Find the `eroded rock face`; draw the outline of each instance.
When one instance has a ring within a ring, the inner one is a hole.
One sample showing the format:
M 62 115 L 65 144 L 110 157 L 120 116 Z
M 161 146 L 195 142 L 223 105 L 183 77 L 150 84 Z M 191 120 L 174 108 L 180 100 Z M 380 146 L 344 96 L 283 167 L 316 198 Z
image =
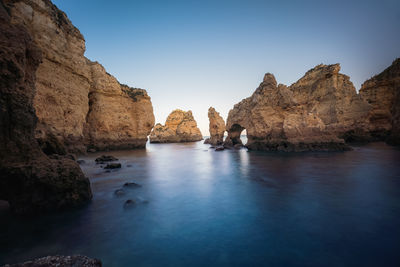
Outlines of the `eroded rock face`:
M 202 135 L 193 116 L 191 111 L 186 112 L 178 109 L 171 112 L 166 121 L 165 125 L 157 124 L 154 127 L 150 135 L 150 143 L 167 143 L 184 142 L 188 142 L 199 141 L 203 139 Z
M 392 144 L 400 144 L 400 59 L 396 59 L 391 66 L 386 69 L 381 73 L 364 82 L 360 90 L 360 96 L 373 106 L 368 117 L 369 123 L 369 129 L 372 135 L 377 139 L 387 139 L 388 142 Z
M 319 65 L 309 71 L 297 82 L 289 87 L 281 84 L 277 85 L 275 78 L 272 74 L 267 73 L 263 81 L 252 96 L 235 105 L 228 115 L 227 124 L 228 136 L 225 142 L 225 146 L 240 144 L 240 133 L 246 128 L 248 140 L 247 148 L 257 150 L 288 151 L 301 151 L 342 150 L 349 149 L 340 136 L 367 122 L 365 118 L 371 107 L 358 96 L 354 87 L 347 76 L 339 73 L 340 65 Z
M 208 144 L 214 145 L 220 145 L 223 143 L 223 139 L 225 131 L 226 130 L 225 123 L 223 119 L 217 111 L 212 107 L 210 107 L 208 111 L 209 124 L 210 138 Z
M 145 90 L 130 88 L 120 84 L 114 77 L 107 73 L 101 65 L 96 62 L 92 62 L 84 56 L 85 48 L 85 41 L 78 29 L 74 27 L 66 15 L 48 0 L 5 0 L 11 11 L 12 22 L 25 25 L 32 37 L 35 43 L 43 51 L 43 59 L 38 68 L 36 84 L 37 92 L 34 98 L 34 106 L 39 121 L 35 134 L 44 150 L 50 153 L 61 153 L 60 147 L 66 146 L 66 151 L 73 152 L 85 152 L 88 148 L 97 150 L 144 147 L 149 133 L 154 124 L 154 116 L 151 102 Z
M 9 202 L 12 211 L 22 214 L 57 210 L 82 204 L 92 197 L 89 180 L 85 177 L 77 163 L 67 157 L 49 158 L 43 153 L 34 137 L 34 131 L 37 121 L 33 105 L 33 99 L 35 95 L 35 73 L 41 61 L 41 51 L 34 43 L 25 27 L 16 21 L 11 22 L 10 16 L 0 1 L 0 134 L 0 198 Z

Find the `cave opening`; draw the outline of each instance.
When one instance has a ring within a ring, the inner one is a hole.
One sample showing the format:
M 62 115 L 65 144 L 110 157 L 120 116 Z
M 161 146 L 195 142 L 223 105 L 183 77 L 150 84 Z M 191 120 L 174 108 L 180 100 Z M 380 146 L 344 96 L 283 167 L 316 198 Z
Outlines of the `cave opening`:
M 232 144 L 235 145 L 239 144 L 244 145 L 246 145 L 247 141 L 247 129 L 246 129 L 242 126 L 238 124 L 234 124 L 231 128 L 229 132 L 229 135 L 232 141 Z

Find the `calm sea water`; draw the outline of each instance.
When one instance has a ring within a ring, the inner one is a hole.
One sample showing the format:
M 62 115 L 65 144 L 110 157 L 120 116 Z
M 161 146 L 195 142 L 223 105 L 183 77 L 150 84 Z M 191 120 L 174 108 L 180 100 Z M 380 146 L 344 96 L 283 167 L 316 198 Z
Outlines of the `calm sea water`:
M 0 212 L 0 264 L 13 263 L 53 254 L 82 254 L 101 259 L 105 266 L 400 266 L 400 150 L 378 143 L 354 148 L 354 151 L 333 153 L 300 153 L 294 154 L 278 153 L 248 152 L 244 149 L 215 152 L 201 142 L 181 144 L 149 144 L 146 150 L 121 151 L 106 153 L 118 157 L 123 167 L 119 170 L 107 173 L 93 162 L 101 153 L 81 157 L 87 162 L 81 166 L 91 181 L 94 197 L 90 204 L 78 210 L 39 218 L 15 218 L 5 211 Z M 126 195 L 118 197 L 113 192 L 130 180 L 142 186 L 126 189 Z M 137 200 L 130 208 L 123 205 L 127 199 Z

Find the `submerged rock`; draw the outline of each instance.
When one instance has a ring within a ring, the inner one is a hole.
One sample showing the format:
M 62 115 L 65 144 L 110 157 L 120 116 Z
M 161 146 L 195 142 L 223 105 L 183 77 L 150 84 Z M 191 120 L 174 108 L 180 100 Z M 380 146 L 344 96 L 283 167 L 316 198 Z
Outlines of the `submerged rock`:
M 87 162 L 85 160 L 79 159 L 81 160 L 77 160 L 76 162 L 81 165 L 81 164 L 85 164 Z
M 121 164 L 119 163 L 111 163 L 107 164 L 104 168 L 105 169 L 114 169 L 121 168 Z
M 23 263 L 13 264 L 7 264 L 3 267 L 56 267 L 60 266 L 67 267 L 101 267 L 102 265 L 101 261 L 97 259 L 93 259 L 85 256 L 80 255 L 66 256 L 62 256 L 56 255 L 58 256 L 49 256 L 29 261 Z
M 118 189 L 114 191 L 114 194 L 117 196 L 121 196 L 125 195 L 126 192 L 122 189 Z
M 103 155 L 95 159 L 95 161 L 97 164 L 101 164 L 112 161 L 118 161 L 118 159 L 113 156 L 109 155 Z
M 168 117 L 164 126 L 160 124 L 156 124 L 153 129 L 150 135 L 150 143 L 167 143 L 186 142 L 190 142 L 199 141 L 203 139 L 202 135 L 193 116 L 191 111 L 186 112 L 178 109 L 172 112 Z
M 126 200 L 124 204 L 124 208 L 127 208 L 135 206 L 136 202 L 135 200 L 129 199 L 127 200 Z
M 225 149 L 225 147 L 223 146 L 217 146 L 215 149 L 215 151 L 221 151 Z
M 210 137 L 209 144 L 214 145 L 221 145 L 223 144 L 223 140 L 224 134 L 226 129 L 224 120 L 223 119 L 216 110 L 212 107 L 210 107 L 208 111 Z
M 12 211 L 21 214 L 28 214 L 58 210 L 76 206 L 86 202 L 92 198 L 89 179 L 84 175 L 76 162 L 65 157 L 49 158 L 40 148 L 34 137 L 34 130 L 37 123 L 37 119 L 33 105 L 33 100 L 36 90 L 35 86 L 37 69 L 41 61 L 41 52 L 32 39 L 25 23 L 15 17 L 10 18 L 9 11 L 13 14 L 15 5 L 29 11 L 24 2 L 17 2 L 7 11 L 0 2 L 0 67 L 0 117 L 0 199 L 8 201 Z M 4 1 L 7 5 L 10 1 Z
M 141 187 L 141 185 L 134 182 L 127 182 L 125 183 L 124 183 L 123 187 L 130 187 L 128 188 L 137 187 Z

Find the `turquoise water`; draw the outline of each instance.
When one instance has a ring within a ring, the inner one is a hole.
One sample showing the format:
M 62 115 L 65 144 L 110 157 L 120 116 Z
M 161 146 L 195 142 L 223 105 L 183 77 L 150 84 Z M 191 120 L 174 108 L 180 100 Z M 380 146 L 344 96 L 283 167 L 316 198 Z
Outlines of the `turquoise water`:
M 353 151 L 332 153 L 306 153 L 288 154 L 282 153 L 248 152 L 244 149 L 238 150 L 213 151 L 201 142 L 181 144 L 149 144 L 146 150 L 106 152 L 120 159 L 122 169 L 108 173 L 93 161 L 104 152 L 81 157 L 87 162 L 81 166 L 91 181 L 94 197 L 90 204 L 78 210 L 35 218 L 15 218 L 5 211 L 0 212 L 0 264 L 13 263 L 51 254 L 82 254 L 102 259 L 104 266 L 384 266 L 400 266 L 400 150 L 378 143 L 355 147 Z M 142 186 L 123 189 L 126 195 L 116 196 L 113 191 L 123 187 L 124 182 L 134 182 Z M 137 203 L 129 206 L 123 204 L 129 198 Z

